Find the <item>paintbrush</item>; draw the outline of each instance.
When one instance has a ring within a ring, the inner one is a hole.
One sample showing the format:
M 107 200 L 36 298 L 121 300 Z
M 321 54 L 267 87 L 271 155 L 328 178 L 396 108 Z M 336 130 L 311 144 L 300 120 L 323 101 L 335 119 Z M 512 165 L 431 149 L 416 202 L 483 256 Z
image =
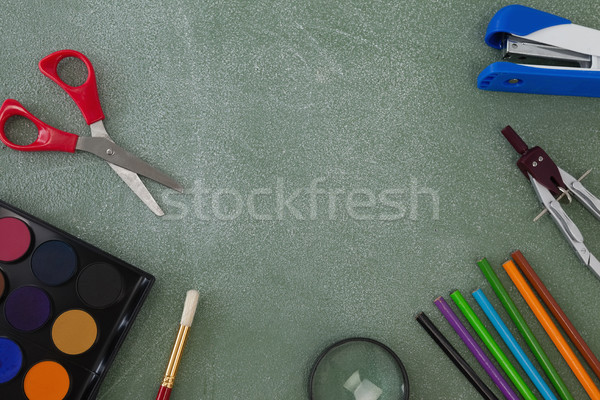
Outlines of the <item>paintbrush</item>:
M 181 321 L 178 332 L 164 377 L 161 384 L 156 400 L 168 400 L 170 396 L 181 359 L 182 354 L 194 317 L 199 297 L 199 292 L 195 290 L 189 290 L 186 295 Z

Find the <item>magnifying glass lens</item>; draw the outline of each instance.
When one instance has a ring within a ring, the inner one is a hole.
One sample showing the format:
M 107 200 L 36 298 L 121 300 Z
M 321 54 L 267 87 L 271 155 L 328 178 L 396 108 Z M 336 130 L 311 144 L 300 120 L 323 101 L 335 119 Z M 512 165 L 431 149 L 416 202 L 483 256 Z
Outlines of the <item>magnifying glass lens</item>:
M 407 400 L 409 392 L 406 372 L 400 360 L 394 352 L 383 344 L 371 339 L 361 338 L 353 338 L 336 343 L 324 351 L 319 358 L 311 374 L 310 387 L 311 400 Z

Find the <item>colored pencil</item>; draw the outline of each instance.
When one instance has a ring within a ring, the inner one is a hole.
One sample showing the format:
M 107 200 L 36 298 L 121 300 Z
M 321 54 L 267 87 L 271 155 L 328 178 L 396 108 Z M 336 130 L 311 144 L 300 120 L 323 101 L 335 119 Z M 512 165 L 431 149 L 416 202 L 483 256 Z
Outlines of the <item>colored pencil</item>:
M 536 400 L 536 398 L 527 386 L 524 381 L 490 334 L 472 309 L 459 291 L 457 290 L 451 294 L 451 297 L 460 310 L 483 342 L 520 393 L 527 400 Z
M 479 289 L 472 293 L 477 302 L 504 342 L 523 369 L 527 374 L 545 400 L 557 400 L 557 398 L 543 379 L 501 318 L 482 290 Z
M 475 388 L 485 400 L 499 400 L 476 373 L 463 357 L 458 352 L 427 316 L 423 311 L 416 316 L 416 319 L 419 323 L 444 352 Z
M 473 337 L 442 296 L 433 301 L 442 314 L 471 352 L 505 397 L 510 400 L 519 400 L 518 396 L 509 384 L 504 378 Z
M 512 320 L 515 324 L 544 371 L 548 378 L 552 383 L 562 400 L 574 400 L 564 382 L 553 365 L 522 315 L 489 263 L 484 257 L 477 264 L 481 270 Z
M 600 400 L 600 392 L 593 382 L 588 374 L 544 308 L 525 279 L 518 270 L 515 264 L 511 260 L 504 263 L 503 267 L 529 306 L 536 316 L 542 326 L 579 381 L 592 400 Z
M 600 362 L 582 337 L 553 297 L 547 288 L 533 269 L 521 252 L 518 250 L 511 255 L 514 260 L 547 307 L 574 344 L 581 354 L 598 379 L 600 379 Z

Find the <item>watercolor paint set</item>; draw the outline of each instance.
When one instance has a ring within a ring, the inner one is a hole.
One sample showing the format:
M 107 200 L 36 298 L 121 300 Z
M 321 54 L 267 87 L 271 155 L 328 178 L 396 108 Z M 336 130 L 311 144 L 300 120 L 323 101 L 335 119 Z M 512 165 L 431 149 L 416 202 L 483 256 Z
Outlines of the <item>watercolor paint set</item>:
M 3 398 L 14 400 L 83 399 L 94 399 L 101 383 L 132 324 L 154 281 L 154 277 L 38 219 L 0 201 L 0 389 Z

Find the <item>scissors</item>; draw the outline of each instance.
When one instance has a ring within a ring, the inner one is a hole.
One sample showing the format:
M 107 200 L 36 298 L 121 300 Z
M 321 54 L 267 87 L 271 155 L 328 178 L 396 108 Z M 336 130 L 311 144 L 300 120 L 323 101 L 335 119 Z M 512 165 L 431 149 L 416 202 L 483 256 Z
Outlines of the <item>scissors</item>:
M 91 130 L 91 137 L 80 136 L 57 129 L 43 122 L 32 114 L 15 99 L 6 99 L 0 108 L 0 140 L 11 149 L 22 151 L 57 151 L 73 153 L 77 150 L 89 152 L 105 160 L 110 166 L 141 200 L 158 216 L 165 215 L 138 175 L 142 175 L 179 192 L 183 192 L 183 187 L 172 178 L 116 145 L 107 132 L 102 122 L 105 117 L 99 99 L 95 74 L 91 63 L 86 56 L 76 50 L 61 50 L 44 57 L 39 63 L 39 68 L 42 73 L 60 86 L 73 100 L 79 108 Z M 21 116 L 31 121 L 36 127 L 38 131 L 37 139 L 33 143 L 26 145 L 18 145 L 9 140 L 4 129 L 6 121 L 13 116 Z M 82 61 L 87 68 L 88 74 L 86 81 L 79 86 L 71 86 L 65 83 L 59 76 L 57 70 L 59 62 L 68 57 L 73 57 Z

